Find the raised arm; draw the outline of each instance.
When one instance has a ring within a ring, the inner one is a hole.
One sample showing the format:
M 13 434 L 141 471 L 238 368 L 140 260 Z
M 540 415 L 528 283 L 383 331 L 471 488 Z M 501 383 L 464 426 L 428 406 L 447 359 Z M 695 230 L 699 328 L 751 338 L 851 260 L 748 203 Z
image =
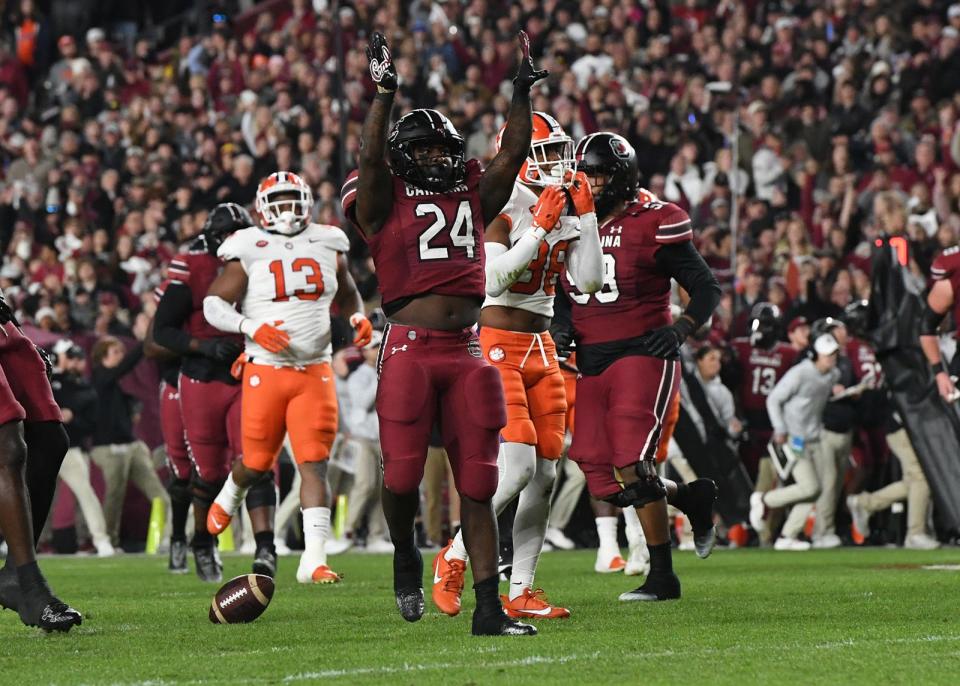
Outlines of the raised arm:
M 388 128 L 394 95 L 398 85 L 397 75 L 385 37 L 380 32 L 374 32 L 367 50 L 370 74 L 377 87 L 377 91 L 363 124 L 359 157 L 359 167 L 356 185 L 355 219 L 360 229 L 368 236 L 378 233 L 382 228 L 392 209 L 393 197 L 390 191 L 391 175 L 385 157 Z
M 345 254 L 339 252 L 337 262 L 337 273 L 338 289 L 333 301 L 341 313 L 353 312 L 348 318 L 356 333 L 354 344 L 360 347 L 367 345 L 371 340 L 373 328 L 371 323 L 364 314 L 363 302 L 349 268 Z
M 519 31 L 519 37 L 522 56 L 517 73 L 513 81 L 514 89 L 511 106 L 499 151 L 483 174 L 479 186 L 484 223 L 488 225 L 494 220 L 509 199 L 519 170 L 529 153 L 532 130 L 532 111 L 530 97 L 530 87 L 537 81 L 547 76 L 547 70 L 537 71 L 530 56 L 529 38 L 524 31 Z

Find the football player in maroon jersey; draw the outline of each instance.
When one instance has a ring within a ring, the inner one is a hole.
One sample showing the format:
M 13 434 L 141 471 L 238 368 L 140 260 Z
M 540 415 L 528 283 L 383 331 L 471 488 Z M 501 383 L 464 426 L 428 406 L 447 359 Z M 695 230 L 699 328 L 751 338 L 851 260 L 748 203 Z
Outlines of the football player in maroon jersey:
M 750 334 L 746 337 L 737 338 L 732 341 L 733 361 L 731 375 L 736 398 L 746 423 L 749 440 L 742 446 L 741 457 L 750 475 L 755 478 L 758 490 L 766 490 L 773 487 L 773 470 L 762 460 L 767 460 L 767 446 L 772 435 L 772 429 L 766 409 L 766 398 L 779 380 L 794 363 L 799 353 L 793 346 L 780 340 L 781 313 L 777 306 L 767 302 L 757 302 L 752 308 L 750 314 Z
M 955 326 L 960 327 L 960 300 L 957 296 L 957 291 L 960 286 L 960 246 L 954 246 L 947 249 L 935 259 L 931 267 L 931 277 L 934 283 L 928 295 L 920 327 L 920 344 L 927 359 L 941 397 L 949 403 L 957 399 L 958 393 L 947 367 L 943 363 L 939 346 L 938 331 L 940 324 L 948 312 L 953 311 Z
M 348 176 L 341 195 L 345 212 L 366 239 L 375 264 L 385 311 L 390 321 L 384 333 L 378 370 L 380 375 L 376 404 L 383 455 L 383 506 L 394 545 L 394 587 L 398 609 L 407 621 L 417 621 L 423 615 L 422 560 L 415 543 L 414 522 L 431 430 L 438 421 L 460 495 L 464 538 L 472 566 L 477 604 L 472 623 L 474 635 L 530 635 L 536 628 L 507 618 L 498 595 L 498 557 L 497 526 L 490 503 L 498 482 L 497 461 L 499 432 L 507 421 L 499 372 L 484 360 L 474 328 L 485 294 L 483 228 L 497 217 L 511 195 L 517 176 L 530 148 L 532 124 L 530 87 L 548 73 L 536 70 L 529 55 L 529 38 L 520 32 L 522 56 L 515 79 L 513 98 L 500 149 L 485 172 L 476 160 L 464 160 L 464 140 L 445 116 L 434 110 L 418 109 L 404 115 L 388 133 L 389 116 L 398 82 L 384 35 L 374 32 L 368 50 L 370 72 L 378 90 L 364 123 L 358 171 Z
M 14 312 L 0 290 L 0 528 L 6 539 L 8 550 L 5 566 L 0 570 L 0 606 L 18 613 L 22 623 L 49 631 L 65 632 L 82 623 L 81 614 L 54 596 L 37 563 L 35 547 L 51 509 L 59 470 L 69 445 L 60 410 L 54 398 L 49 379 L 52 370 L 49 357 L 23 334 Z
M 222 579 L 222 568 L 213 538 L 206 528 L 206 512 L 223 485 L 234 459 L 240 455 L 240 409 L 241 387 L 231 374 L 231 366 L 242 350 L 241 336 L 226 336 L 207 322 L 203 312 L 203 300 L 222 267 L 216 252 L 221 242 L 235 231 L 255 224 L 247 211 L 235 203 L 223 203 L 212 210 L 199 237 L 170 263 L 169 272 L 170 280 L 158 305 L 154 320 L 153 336 L 156 343 L 180 356 L 182 361 L 179 387 L 180 403 L 186 439 L 194 464 L 191 486 L 196 527 L 192 541 L 197 575 L 205 581 L 218 582 Z M 253 572 L 273 576 L 276 571 L 276 554 L 273 541 L 273 517 L 276 504 L 276 491 L 272 473 L 247 494 L 247 504 L 257 544 Z
M 636 152 L 620 135 L 603 132 L 589 135 L 576 145 L 577 168 L 585 172 L 595 193 L 604 268 L 604 287 L 592 295 L 579 292 L 567 273 L 563 276 L 573 304 L 573 319 L 580 376 L 577 385 L 578 409 L 571 455 L 584 472 L 591 495 L 617 506 L 637 508 L 650 553 L 650 572 L 643 586 L 619 596 L 622 601 L 650 601 L 680 598 L 680 581 L 673 572 L 667 518 L 667 499 L 690 516 L 699 553 L 705 558 L 714 544 L 712 508 L 717 486 L 705 478 L 689 485 L 663 481 L 657 475 L 655 458 L 668 408 L 678 388 L 680 376 L 679 350 L 685 339 L 709 319 L 721 296 L 716 278 L 692 244 L 692 223 L 684 210 L 640 188 Z M 674 324 L 670 312 L 671 279 L 675 279 L 691 296 L 686 309 Z

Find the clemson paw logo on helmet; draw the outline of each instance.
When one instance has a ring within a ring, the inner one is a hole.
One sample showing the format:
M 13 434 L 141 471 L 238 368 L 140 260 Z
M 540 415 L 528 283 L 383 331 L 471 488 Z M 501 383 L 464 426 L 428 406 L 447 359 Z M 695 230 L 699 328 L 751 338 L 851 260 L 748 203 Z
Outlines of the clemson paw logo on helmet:
M 382 46 L 382 59 L 372 59 L 369 64 L 369 69 L 372 77 L 375 82 L 379 83 L 390 67 L 391 63 L 391 54 L 389 50 L 386 46 Z

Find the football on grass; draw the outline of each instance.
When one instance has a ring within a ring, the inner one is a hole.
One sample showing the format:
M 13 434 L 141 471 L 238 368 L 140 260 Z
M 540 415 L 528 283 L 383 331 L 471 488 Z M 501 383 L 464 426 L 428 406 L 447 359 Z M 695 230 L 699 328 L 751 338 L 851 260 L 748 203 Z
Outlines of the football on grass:
M 265 611 L 271 600 L 275 589 L 273 579 L 265 575 L 247 574 L 229 580 L 218 590 L 212 601 L 209 613 L 210 621 L 217 624 L 249 623 L 255 620 Z

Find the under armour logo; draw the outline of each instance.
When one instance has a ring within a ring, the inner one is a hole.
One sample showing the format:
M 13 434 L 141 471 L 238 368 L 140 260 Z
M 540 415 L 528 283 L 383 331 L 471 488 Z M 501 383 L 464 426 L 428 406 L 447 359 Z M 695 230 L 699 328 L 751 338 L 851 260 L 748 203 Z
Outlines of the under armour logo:
M 614 233 L 618 234 L 622 234 L 623 228 L 623 227 L 618 225 L 610 228 L 608 232 L 612 234 Z
M 393 346 L 391 350 L 391 355 L 395 354 L 399 351 L 406 351 L 408 350 L 408 346 L 409 345 L 405 344 L 401 346 Z

